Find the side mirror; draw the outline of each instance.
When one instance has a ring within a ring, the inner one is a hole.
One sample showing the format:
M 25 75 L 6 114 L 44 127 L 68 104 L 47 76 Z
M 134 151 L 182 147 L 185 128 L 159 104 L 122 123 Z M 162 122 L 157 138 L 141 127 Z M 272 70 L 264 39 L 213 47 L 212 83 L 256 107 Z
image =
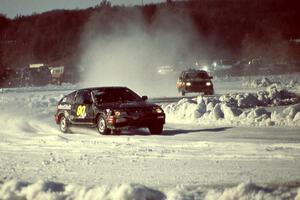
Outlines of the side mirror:
M 146 96 L 142 96 L 142 100 L 144 101 L 148 100 L 148 97 Z

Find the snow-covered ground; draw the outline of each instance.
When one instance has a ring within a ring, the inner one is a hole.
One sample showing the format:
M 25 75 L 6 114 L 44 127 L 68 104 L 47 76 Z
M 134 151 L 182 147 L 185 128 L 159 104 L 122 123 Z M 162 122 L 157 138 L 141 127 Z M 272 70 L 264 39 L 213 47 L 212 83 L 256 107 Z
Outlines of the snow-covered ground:
M 49 86 L 42 88 L 0 89 L 0 199 L 169 199 L 300 199 L 300 105 L 298 93 L 299 86 L 297 82 L 288 86 L 284 83 L 290 79 L 281 77 L 278 83 L 254 87 L 247 78 L 223 79 L 215 79 L 216 92 L 222 96 L 208 97 L 199 96 L 193 100 L 183 99 L 178 102 L 163 105 L 167 118 L 164 134 L 159 136 L 153 136 L 143 129 L 126 132 L 122 135 L 102 136 L 93 129 L 85 129 L 73 128 L 73 134 L 61 134 L 53 118 L 57 101 L 76 86 L 66 85 L 62 87 Z M 254 79 L 261 80 L 261 76 Z

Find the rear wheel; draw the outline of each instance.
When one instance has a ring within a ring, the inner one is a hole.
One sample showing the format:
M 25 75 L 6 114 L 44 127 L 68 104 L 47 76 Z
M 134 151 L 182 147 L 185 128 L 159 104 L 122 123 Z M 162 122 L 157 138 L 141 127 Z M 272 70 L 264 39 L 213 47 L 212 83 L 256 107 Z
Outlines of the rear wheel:
M 185 96 L 185 91 L 181 91 L 181 95 L 184 96 Z
M 103 135 L 107 135 L 110 134 L 110 129 L 107 128 L 107 124 L 105 118 L 103 116 L 99 116 L 97 123 L 97 129 L 99 133 Z
M 66 117 L 65 116 L 61 116 L 59 123 L 61 132 L 66 133 L 70 132 L 69 131 L 69 125 Z
M 161 123 L 156 123 L 151 125 L 150 124 L 149 129 L 150 133 L 156 135 L 162 134 L 163 130 L 163 124 Z

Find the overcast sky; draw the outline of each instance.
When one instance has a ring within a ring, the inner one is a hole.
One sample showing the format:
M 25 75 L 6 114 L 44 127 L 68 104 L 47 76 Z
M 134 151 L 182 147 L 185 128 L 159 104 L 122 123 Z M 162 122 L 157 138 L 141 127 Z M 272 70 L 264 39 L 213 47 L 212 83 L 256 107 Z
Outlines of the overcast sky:
M 83 8 L 87 8 L 99 4 L 102 0 L 0 0 L 0 13 L 4 14 L 8 17 L 13 18 L 17 15 L 29 15 L 33 13 L 39 13 L 50 10 L 57 9 L 68 9 Z M 109 0 L 114 5 L 118 4 L 119 5 L 135 5 L 144 3 L 145 4 L 163 2 L 166 0 Z

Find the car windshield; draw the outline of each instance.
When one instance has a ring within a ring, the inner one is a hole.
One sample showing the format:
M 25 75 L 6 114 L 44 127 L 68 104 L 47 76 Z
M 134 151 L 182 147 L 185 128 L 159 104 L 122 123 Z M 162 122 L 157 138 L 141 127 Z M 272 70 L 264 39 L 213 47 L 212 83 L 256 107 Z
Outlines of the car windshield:
M 100 88 L 102 89 L 97 89 L 93 91 L 93 94 L 95 98 L 97 104 L 108 103 L 123 102 L 142 101 L 141 97 L 140 97 L 135 93 L 127 88 Z
M 203 72 L 200 72 L 196 73 L 187 73 L 186 76 L 187 79 L 205 79 L 209 78 L 207 73 Z

